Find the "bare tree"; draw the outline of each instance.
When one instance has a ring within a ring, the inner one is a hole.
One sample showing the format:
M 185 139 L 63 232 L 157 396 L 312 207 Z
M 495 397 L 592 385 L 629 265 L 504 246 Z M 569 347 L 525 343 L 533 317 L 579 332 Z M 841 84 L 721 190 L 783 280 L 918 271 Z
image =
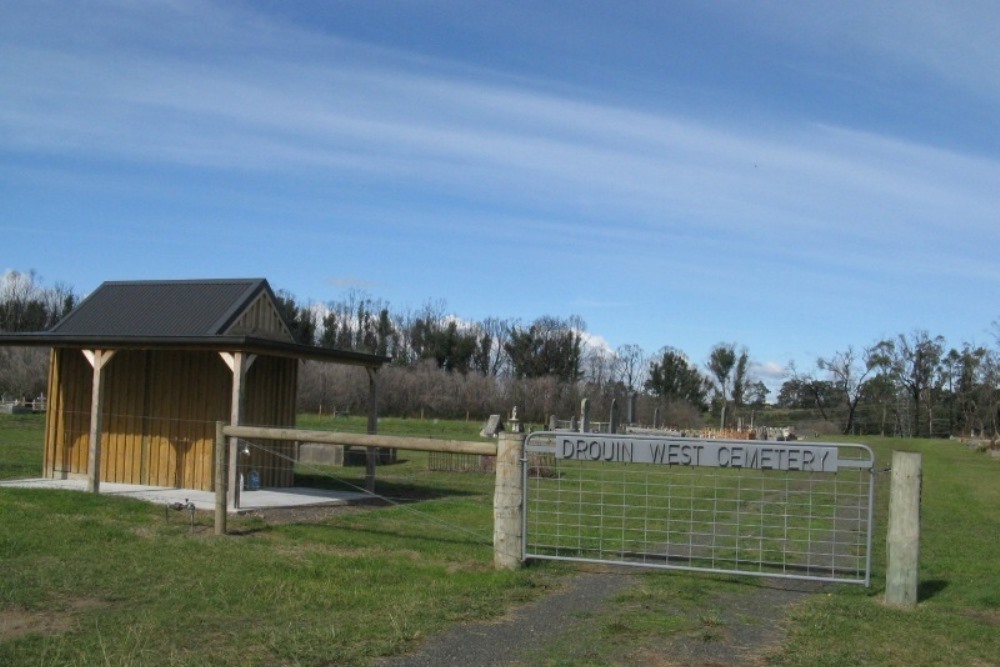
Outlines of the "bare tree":
M 843 430 L 844 434 L 853 433 L 855 426 L 855 417 L 858 404 L 862 396 L 862 391 L 865 381 L 876 367 L 874 351 L 874 346 L 863 348 L 859 356 L 852 347 L 848 346 L 845 351 L 839 351 L 829 358 L 818 358 L 817 363 L 818 368 L 828 372 L 837 390 L 843 394 L 847 409 L 847 416 Z
M 637 344 L 622 344 L 615 350 L 615 374 L 618 380 L 622 383 L 629 394 L 636 392 L 643 385 L 648 365 L 647 356 L 644 350 Z

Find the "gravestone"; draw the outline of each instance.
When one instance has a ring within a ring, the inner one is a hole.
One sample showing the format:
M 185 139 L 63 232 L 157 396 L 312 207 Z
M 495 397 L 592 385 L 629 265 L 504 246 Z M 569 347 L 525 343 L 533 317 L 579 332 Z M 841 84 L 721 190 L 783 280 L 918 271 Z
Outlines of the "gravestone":
M 480 433 L 481 437 L 497 437 L 504 429 L 501 415 L 497 414 L 491 414 Z

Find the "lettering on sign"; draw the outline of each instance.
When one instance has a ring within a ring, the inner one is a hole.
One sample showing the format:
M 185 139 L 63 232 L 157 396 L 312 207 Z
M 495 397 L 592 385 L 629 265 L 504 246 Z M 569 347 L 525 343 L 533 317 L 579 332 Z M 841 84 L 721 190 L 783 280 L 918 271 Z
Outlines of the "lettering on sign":
M 836 447 L 810 443 L 797 443 L 793 445 L 782 445 L 771 443 L 695 440 L 689 442 L 664 439 L 640 439 L 582 434 L 558 436 L 555 457 L 563 459 L 628 463 L 647 463 L 667 465 L 815 472 L 838 472 L 838 451 Z

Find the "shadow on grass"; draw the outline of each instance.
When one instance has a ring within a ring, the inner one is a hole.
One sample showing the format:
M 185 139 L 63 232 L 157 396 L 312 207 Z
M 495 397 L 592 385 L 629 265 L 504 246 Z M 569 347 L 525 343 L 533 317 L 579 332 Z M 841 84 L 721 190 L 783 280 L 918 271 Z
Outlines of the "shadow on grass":
M 484 495 L 487 491 L 480 491 L 444 484 L 439 481 L 424 485 L 390 480 L 376 479 L 375 488 L 375 495 L 388 498 L 396 502 L 414 502 L 452 497 L 466 497 Z M 300 474 L 295 475 L 294 485 L 309 488 L 346 491 L 358 491 L 364 489 L 364 481 L 348 482 L 320 474 Z
M 935 580 L 921 581 L 918 585 L 918 596 L 917 594 L 918 603 L 932 598 L 949 586 L 949 582 L 944 580 L 936 579 Z

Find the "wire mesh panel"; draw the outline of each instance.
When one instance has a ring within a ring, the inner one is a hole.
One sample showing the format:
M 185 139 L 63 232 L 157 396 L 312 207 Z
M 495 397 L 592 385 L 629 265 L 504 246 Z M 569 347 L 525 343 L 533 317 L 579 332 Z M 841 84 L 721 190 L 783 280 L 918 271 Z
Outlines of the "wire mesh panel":
M 556 432 L 531 434 L 526 441 L 526 461 L 537 455 L 551 455 L 552 468 L 524 465 L 524 557 L 556 559 L 869 584 L 874 456 L 864 445 L 848 445 L 618 436 Z

